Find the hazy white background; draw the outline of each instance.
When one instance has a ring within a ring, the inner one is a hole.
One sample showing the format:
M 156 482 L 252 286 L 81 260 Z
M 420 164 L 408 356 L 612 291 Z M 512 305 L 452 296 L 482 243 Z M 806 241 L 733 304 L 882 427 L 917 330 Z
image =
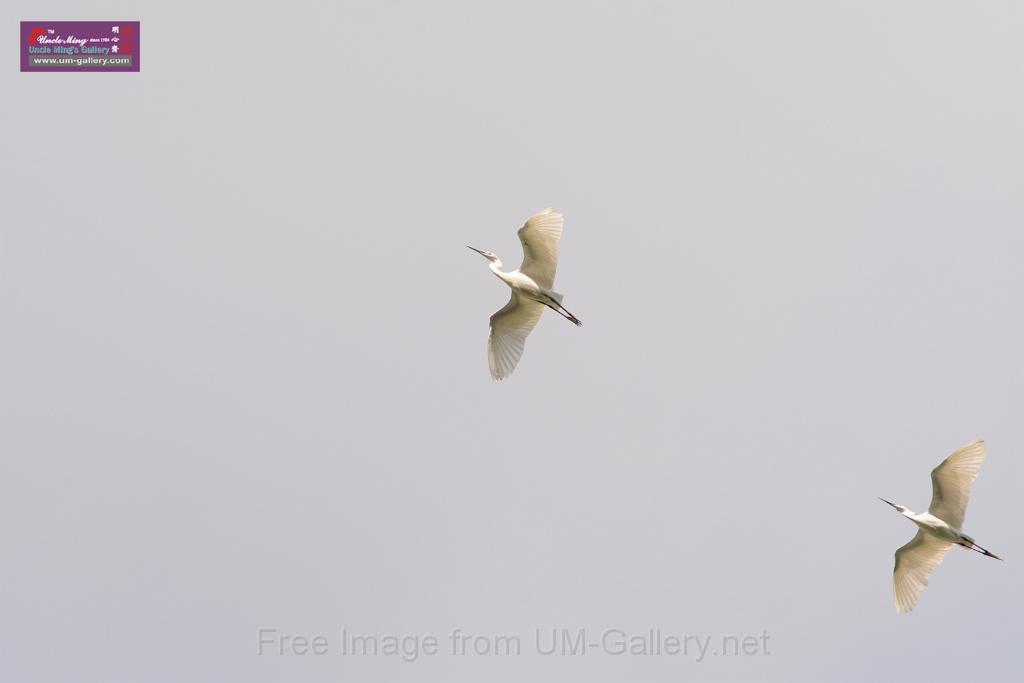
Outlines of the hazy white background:
M 5 2 L 0 14 L 9 46 L 0 75 L 0 326 L 1 677 L 8 681 L 922 680 L 1007 680 L 1020 673 L 1021 545 L 1024 240 L 1024 10 L 1019 2 L 219 2 L 55 2 Z M 508 296 L 467 243 L 520 262 L 515 230 L 528 215 L 551 204 L 567 215 L 557 287 L 584 328 L 546 314 L 511 380 L 496 385 L 486 369 L 487 318 Z M 912 615 L 896 616 L 891 595 L 892 552 L 914 533 L 877 495 L 923 510 L 930 500 L 929 470 L 957 446 L 983 436 L 990 446 L 965 528 L 1006 563 L 952 550 Z M 142 74 L 20 74 L 14 44 L 20 19 L 141 19 Z M 470 633 L 520 635 L 523 657 L 257 657 L 256 628 L 298 633 L 446 634 L 456 626 Z M 769 657 L 541 657 L 530 652 L 535 627 L 709 634 L 769 632 Z

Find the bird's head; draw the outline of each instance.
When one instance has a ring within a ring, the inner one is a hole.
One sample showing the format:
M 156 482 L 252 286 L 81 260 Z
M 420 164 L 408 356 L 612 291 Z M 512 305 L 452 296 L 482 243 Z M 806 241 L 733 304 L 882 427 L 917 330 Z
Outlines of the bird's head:
M 898 511 L 901 514 L 907 511 L 907 508 L 903 506 L 894 504 L 884 499 L 880 498 L 879 499 L 888 504 Z
M 480 250 L 470 246 L 466 245 L 466 247 L 480 254 L 493 263 L 499 262 L 498 256 L 492 252 Z

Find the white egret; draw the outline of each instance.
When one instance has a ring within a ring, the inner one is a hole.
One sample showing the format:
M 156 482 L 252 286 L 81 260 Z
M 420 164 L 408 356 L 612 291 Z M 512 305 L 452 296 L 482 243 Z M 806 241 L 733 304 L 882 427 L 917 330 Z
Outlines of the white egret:
M 495 253 L 466 246 L 490 261 L 490 270 L 513 290 L 509 302 L 490 317 L 490 332 L 488 342 L 488 361 L 491 374 L 495 380 L 502 380 L 512 373 L 523 352 L 526 338 L 537 323 L 546 305 L 577 326 L 583 324 L 561 304 L 563 296 L 552 289 L 557 265 L 557 250 L 564 223 L 563 215 L 551 207 L 531 216 L 517 232 L 523 246 L 524 258 L 518 271 L 502 272 L 502 262 Z
M 911 541 L 896 551 L 893 581 L 896 611 L 900 613 L 908 612 L 914 607 L 922 590 L 927 584 L 929 575 L 943 559 L 947 551 L 955 544 L 996 559 L 1002 559 L 976 544 L 972 538 L 961 531 L 971 487 L 985 458 L 986 451 L 984 442 L 979 440 L 971 443 L 954 452 L 932 471 L 933 497 L 927 513 L 916 514 L 905 507 L 880 498 L 918 526 L 918 531 Z

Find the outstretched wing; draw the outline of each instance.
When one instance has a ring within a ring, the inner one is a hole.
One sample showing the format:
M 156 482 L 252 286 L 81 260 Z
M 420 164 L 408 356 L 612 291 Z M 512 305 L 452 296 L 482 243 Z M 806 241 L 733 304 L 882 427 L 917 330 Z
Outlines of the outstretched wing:
M 558 252 L 558 242 L 562 233 L 564 219 L 563 215 L 553 208 L 548 208 L 531 217 L 517 233 L 523 245 L 524 258 L 519 271 L 527 275 L 542 287 L 552 290 L 556 271 Z
M 921 592 L 927 584 L 929 575 L 943 559 L 945 554 L 953 545 L 949 542 L 941 540 L 919 530 L 913 539 L 896 551 L 893 582 L 896 609 L 898 613 L 906 613 L 914 608 Z
M 515 368 L 523 352 L 526 338 L 536 325 L 545 307 L 539 302 L 519 296 L 514 290 L 509 302 L 490 317 L 490 333 L 488 341 L 488 361 L 491 374 L 494 380 L 501 380 L 509 376 Z
M 962 527 L 972 484 L 976 478 L 985 458 L 986 451 L 984 442 L 979 440 L 969 444 L 954 452 L 932 471 L 933 496 L 929 509 L 930 513 L 958 529 Z

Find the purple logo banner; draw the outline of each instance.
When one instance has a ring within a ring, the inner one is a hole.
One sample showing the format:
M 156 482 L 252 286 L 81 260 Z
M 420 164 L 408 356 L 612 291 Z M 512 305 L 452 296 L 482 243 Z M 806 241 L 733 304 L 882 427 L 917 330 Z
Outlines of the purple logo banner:
M 140 21 L 21 21 L 20 37 L 21 72 L 140 72 Z

